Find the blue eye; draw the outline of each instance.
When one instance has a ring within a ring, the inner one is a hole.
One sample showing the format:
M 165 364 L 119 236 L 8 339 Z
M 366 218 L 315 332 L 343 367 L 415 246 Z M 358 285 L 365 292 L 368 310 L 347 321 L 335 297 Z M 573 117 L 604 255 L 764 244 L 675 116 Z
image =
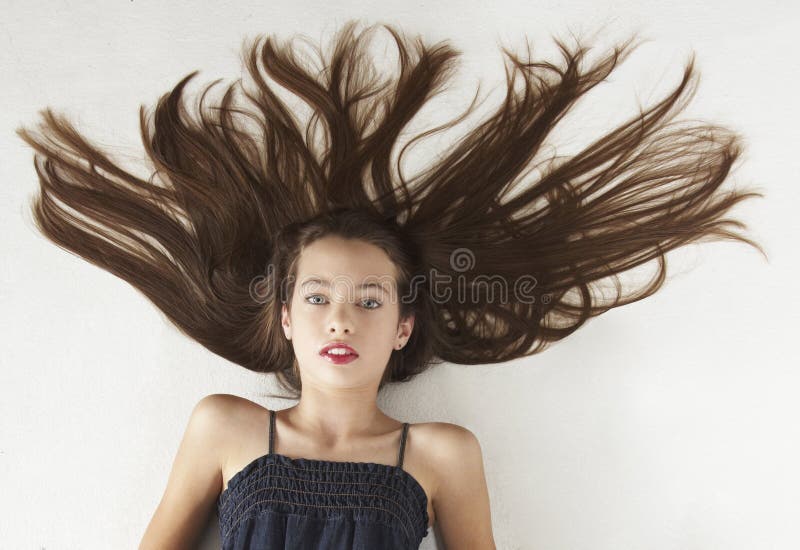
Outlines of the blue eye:
M 373 306 L 366 306 L 365 309 L 377 309 L 382 305 L 377 300 L 369 298 L 362 301 L 362 304 L 369 302 L 373 302 L 376 304 Z M 319 298 L 326 299 L 321 295 L 311 295 L 305 298 L 306 302 L 315 305 L 321 305 L 325 302 L 311 302 L 311 300 L 315 298 Z
M 367 299 L 363 301 L 366 302 L 374 302 L 376 305 L 372 307 L 367 307 L 367 309 L 375 309 L 379 308 L 381 304 L 377 300 L 371 299 Z

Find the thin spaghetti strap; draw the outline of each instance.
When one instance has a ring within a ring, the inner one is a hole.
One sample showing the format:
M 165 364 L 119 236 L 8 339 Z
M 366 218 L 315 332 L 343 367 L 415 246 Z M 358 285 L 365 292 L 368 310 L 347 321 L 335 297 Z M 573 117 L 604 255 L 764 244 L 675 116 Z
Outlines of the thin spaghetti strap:
M 409 426 L 407 422 L 403 424 L 403 428 L 399 453 L 398 467 L 402 469 L 406 439 Z
M 270 410 L 269 435 L 269 454 L 273 454 L 274 450 L 274 443 L 275 421 L 275 410 Z

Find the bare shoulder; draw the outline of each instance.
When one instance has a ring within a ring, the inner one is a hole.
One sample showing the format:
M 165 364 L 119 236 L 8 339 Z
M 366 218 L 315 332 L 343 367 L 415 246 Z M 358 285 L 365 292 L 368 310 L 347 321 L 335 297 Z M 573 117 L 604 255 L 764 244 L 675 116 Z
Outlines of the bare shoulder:
M 229 394 L 211 394 L 199 399 L 192 412 L 192 418 L 204 426 L 209 436 L 221 435 L 227 430 L 223 429 L 234 424 L 237 418 L 247 414 L 248 407 L 246 403 L 255 404 L 243 398 Z
M 269 410 L 255 402 L 241 396 L 230 394 L 217 393 L 205 396 L 198 402 L 198 406 L 208 409 L 210 414 L 214 414 L 229 421 L 246 421 L 255 416 L 263 417 Z
M 235 395 L 213 394 L 201 398 L 194 406 L 172 465 L 166 488 L 140 543 L 140 549 L 161 548 L 192 548 L 213 509 L 215 501 L 221 491 L 223 482 L 223 461 L 227 459 L 226 451 L 232 440 L 230 426 L 237 424 L 232 418 L 244 416 L 245 405 Z
M 219 393 L 205 396 L 198 401 L 192 414 L 193 418 L 198 416 L 198 421 L 206 426 L 205 432 L 220 454 L 220 461 L 224 468 L 232 447 L 241 439 L 240 434 L 245 433 L 258 423 L 263 421 L 263 417 L 268 410 L 254 402 L 236 395 Z
M 426 453 L 434 479 L 433 506 L 441 534 L 447 547 L 493 549 L 494 545 L 491 523 L 490 500 L 485 474 L 482 448 L 477 436 L 469 429 L 452 423 L 436 422 L 425 425 L 427 443 Z
M 461 450 L 464 445 L 479 445 L 478 439 L 472 431 L 465 427 L 456 424 L 444 422 L 431 422 L 426 424 L 429 428 L 429 430 L 441 445 L 439 449 L 446 454 L 450 452 Z
M 244 418 L 250 416 L 257 411 L 263 413 L 267 412 L 267 409 L 250 400 L 236 395 L 218 393 L 208 395 L 200 399 L 196 407 L 201 408 L 209 414 L 231 420 L 231 414 L 234 418 L 239 417 Z
M 228 428 L 245 425 L 255 417 L 263 417 L 269 410 L 254 402 L 240 396 L 227 393 L 213 393 L 204 397 L 198 402 L 197 407 L 203 409 L 207 414 L 215 416 L 218 420 L 222 420 L 228 422 Z
M 434 501 L 441 487 L 444 474 L 464 464 L 462 460 L 466 454 L 480 456 L 481 452 L 479 440 L 472 431 L 460 425 L 444 422 L 428 422 L 414 425 L 415 435 L 417 442 L 415 448 L 424 449 L 425 461 L 429 466 L 432 489 L 432 497 Z
M 263 410 L 267 410 L 259 404 L 239 396 L 228 393 L 212 393 L 202 398 L 197 404 L 209 409 L 220 413 L 225 412 L 231 413 L 242 412 L 257 407 Z

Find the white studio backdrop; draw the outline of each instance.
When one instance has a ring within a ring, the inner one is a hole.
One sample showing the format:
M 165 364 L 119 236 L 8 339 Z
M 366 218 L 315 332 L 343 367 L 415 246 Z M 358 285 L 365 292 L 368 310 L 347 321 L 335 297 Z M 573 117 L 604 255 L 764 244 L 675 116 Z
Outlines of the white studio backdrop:
M 713 550 L 790 549 L 800 547 L 798 512 L 800 445 L 796 336 L 799 303 L 794 286 L 798 266 L 798 114 L 797 7 L 788 2 L 609 2 L 381 2 L 85 2 L 3 0 L 0 55 L 1 251 L 0 456 L 0 548 L 41 550 L 135 548 L 160 499 L 191 408 L 205 394 L 230 392 L 278 409 L 291 403 L 259 397 L 275 387 L 273 381 L 230 364 L 178 333 L 144 297 L 123 281 L 60 249 L 36 233 L 26 204 L 38 186 L 29 149 L 13 132 L 20 125 L 33 126 L 45 105 L 65 114 L 97 142 L 135 163 L 141 153 L 137 114 L 194 69 L 201 70 L 188 90 L 222 77 L 226 84 L 241 76 L 241 39 L 271 32 L 284 39 L 298 33 L 323 42 L 348 19 L 391 24 L 432 44 L 445 39 L 462 52 L 461 70 L 430 116 L 442 121 L 464 110 L 480 79 L 483 91 L 504 86 L 501 42 L 522 55 L 527 35 L 535 55 L 559 61 L 551 36 L 597 32 L 596 54 L 637 30 L 649 39 L 578 105 L 565 146 L 570 149 L 656 101 L 677 84 L 692 50 L 701 76 L 698 93 L 682 117 L 702 118 L 734 129 L 744 137 L 745 151 L 728 185 L 760 186 L 767 198 L 746 202 L 733 211 L 770 255 L 769 264 L 745 244 L 706 243 L 667 255 L 670 279 L 658 295 L 600 316 L 543 354 L 501 365 L 471 366 L 443 365 L 382 396 L 381 405 L 390 416 L 410 422 L 441 421 L 464 425 L 479 437 L 483 450 L 498 550 Z M 218 548 L 217 522 L 213 516 L 202 548 Z M 432 529 L 422 548 L 438 547 Z

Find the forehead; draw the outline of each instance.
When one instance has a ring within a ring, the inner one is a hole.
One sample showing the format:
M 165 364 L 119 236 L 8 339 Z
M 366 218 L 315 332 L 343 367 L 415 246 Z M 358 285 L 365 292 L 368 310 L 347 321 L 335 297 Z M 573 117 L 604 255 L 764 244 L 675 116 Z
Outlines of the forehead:
M 325 287 L 329 284 L 335 285 L 346 284 L 358 289 L 362 285 L 371 286 L 378 285 L 385 290 L 392 290 L 396 284 L 396 268 L 386 253 L 381 248 L 363 241 L 329 236 L 318 239 L 303 249 L 298 260 L 297 269 L 297 281 L 298 287 L 311 283 L 316 287 Z

